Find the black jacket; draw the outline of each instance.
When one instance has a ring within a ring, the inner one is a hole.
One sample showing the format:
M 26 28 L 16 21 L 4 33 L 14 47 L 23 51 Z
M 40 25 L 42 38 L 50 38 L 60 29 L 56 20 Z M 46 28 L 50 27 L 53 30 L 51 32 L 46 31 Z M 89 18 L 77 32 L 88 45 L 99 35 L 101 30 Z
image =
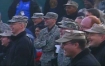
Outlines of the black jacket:
M 101 66 L 105 66 L 105 41 L 103 41 L 99 46 L 95 48 L 91 48 L 91 52 L 99 62 L 101 65 Z
M 33 34 L 35 38 L 36 36 L 35 35 L 35 31 L 36 27 L 40 27 L 41 29 L 45 28 L 44 23 L 44 21 L 40 22 L 39 24 L 35 25 L 29 27 L 29 29 Z
M 100 66 L 99 62 L 97 61 L 95 57 L 91 54 L 89 49 L 86 49 L 84 50 L 77 55 L 76 57 L 71 60 L 71 65 L 67 65 L 70 66 Z
M 34 64 L 34 47 L 30 40 L 26 35 L 26 32 L 24 31 L 22 32 L 16 36 L 13 36 L 12 38 L 13 42 L 12 43 L 12 48 L 11 46 L 10 51 L 8 55 L 4 65 L 2 66 L 33 66 Z
M 13 16 L 14 16 L 16 12 L 16 8 L 20 0 L 14 0 L 8 10 L 8 16 L 10 20 Z M 32 0 L 30 0 L 30 17 L 34 14 L 32 13 L 40 12 L 41 12 L 41 11 L 38 4 L 37 5 L 36 1 Z

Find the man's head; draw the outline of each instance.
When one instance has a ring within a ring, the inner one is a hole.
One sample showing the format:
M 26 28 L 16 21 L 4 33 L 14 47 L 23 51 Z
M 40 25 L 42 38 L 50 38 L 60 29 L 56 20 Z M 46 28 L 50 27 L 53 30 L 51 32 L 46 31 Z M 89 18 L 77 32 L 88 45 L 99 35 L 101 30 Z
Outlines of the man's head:
M 44 17 L 46 27 L 47 26 L 51 26 L 55 25 L 58 17 L 58 14 L 53 12 L 48 12 Z
M 28 17 L 19 15 L 15 15 L 17 16 L 13 16 L 13 18 L 7 22 L 9 23 L 12 30 L 12 33 L 15 35 L 19 34 L 20 32 L 24 31 L 27 25 L 28 19 Z
M 84 2 L 84 6 L 85 4 L 86 9 L 89 9 L 94 7 L 94 0 L 83 0 Z
M 68 15 L 75 13 L 78 9 L 78 3 L 77 3 L 73 1 L 68 1 L 66 5 L 65 3 L 65 7 L 66 13 Z
M 86 41 L 85 33 L 81 31 L 75 30 L 67 30 L 66 29 L 65 34 L 59 39 L 55 41 L 58 42 L 62 43 L 62 46 L 65 51 L 65 55 L 70 57 L 73 58 L 80 52 L 84 49 L 85 49 Z
M 98 9 L 90 8 L 89 10 L 88 8 L 85 14 L 86 18 L 88 16 L 97 16 L 95 17 L 100 18 L 100 13 Z
M 33 22 L 34 22 L 35 25 L 41 22 L 42 22 L 44 15 L 43 13 L 34 13 L 32 17 L 31 17 Z
M 62 24 L 58 26 L 62 29 L 60 29 L 61 33 L 62 36 L 64 34 L 64 30 L 68 29 L 71 30 L 71 29 L 74 30 L 78 30 L 79 29 L 79 25 L 78 27 L 77 23 L 75 23 L 75 21 L 71 19 L 65 18 L 64 19 L 63 18 L 61 22 L 57 22 L 59 23 Z
M 11 34 L 12 36 L 12 32 L 9 30 L 4 31 L 6 32 L 0 33 L 1 39 L 0 39 L 3 46 L 8 46 L 9 43 L 11 39 L 10 38 Z
M 87 34 L 89 42 L 89 45 L 92 47 L 96 47 L 100 45 L 100 43 L 104 41 L 105 39 L 105 25 L 101 24 L 94 24 L 90 29 L 84 30 L 89 33 L 87 33 Z
M 85 17 L 82 21 L 81 24 L 81 28 L 83 31 L 87 29 L 90 29 L 93 25 L 94 24 L 100 24 L 101 23 L 100 19 L 94 16 L 87 16 L 89 17 Z

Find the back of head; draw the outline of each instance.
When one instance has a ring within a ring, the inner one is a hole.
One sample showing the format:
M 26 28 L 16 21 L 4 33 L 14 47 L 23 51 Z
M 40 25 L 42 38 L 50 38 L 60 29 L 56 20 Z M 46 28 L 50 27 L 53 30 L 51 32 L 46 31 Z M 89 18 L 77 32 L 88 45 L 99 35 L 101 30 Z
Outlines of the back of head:
M 91 13 L 92 15 L 98 17 L 96 18 L 100 18 L 100 14 L 99 10 L 94 8 L 89 8 L 91 9 L 87 9 L 87 12 Z

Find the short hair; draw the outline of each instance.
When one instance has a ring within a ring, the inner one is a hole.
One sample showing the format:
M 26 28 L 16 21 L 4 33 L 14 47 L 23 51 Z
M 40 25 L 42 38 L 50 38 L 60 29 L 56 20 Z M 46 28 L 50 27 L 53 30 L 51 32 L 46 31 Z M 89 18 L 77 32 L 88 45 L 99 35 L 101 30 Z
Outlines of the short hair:
M 89 8 L 91 9 L 87 9 L 87 12 L 91 13 L 92 15 L 98 17 L 96 18 L 100 18 L 100 14 L 99 10 L 94 8 Z
M 81 50 L 85 49 L 87 41 L 86 39 L 73 39 L 69 42 L 73 43 L 77 43 L 76 42 L 79 44 L 80 49 L 83 49 Z

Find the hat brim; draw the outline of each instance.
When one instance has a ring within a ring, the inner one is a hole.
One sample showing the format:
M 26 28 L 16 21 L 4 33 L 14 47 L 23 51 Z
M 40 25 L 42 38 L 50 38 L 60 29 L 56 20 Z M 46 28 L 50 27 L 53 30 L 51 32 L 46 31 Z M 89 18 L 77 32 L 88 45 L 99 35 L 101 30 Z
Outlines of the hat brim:
M 51 17 L 44 16 L 44 18 L 49 18 Z
M 38 17 L 30 17 L 33 18 L 40 18 Z
M 67 27 L 63 25 L 59 25 L 60 28 L 67 28 Z
M 8 23 L 15 23 L 17 21 L 13 20 L 9 20 Z
M 0 33 L 0 36 L 12 36 L 7 34 L 1 33 Z
M 86 29 L 88 30 L 85 30 L 85 32 L 94 33 L 100 33 L 98 32 L 90 29 Z
M 59 39 L 55 41 L 61 43 L 65 42 L 70 41 L 70 39 L 62 38 Z M 72 39 L 71 38 L 71 40 L 72 40 Z

